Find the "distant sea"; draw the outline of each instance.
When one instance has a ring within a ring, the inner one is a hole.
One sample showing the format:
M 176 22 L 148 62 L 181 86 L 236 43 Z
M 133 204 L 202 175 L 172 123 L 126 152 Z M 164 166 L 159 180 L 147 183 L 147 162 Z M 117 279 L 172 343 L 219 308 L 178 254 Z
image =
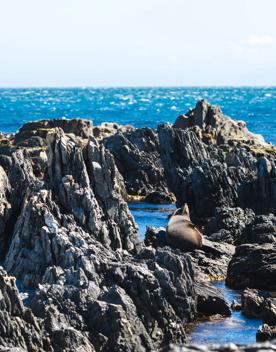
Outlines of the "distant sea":
M 210 88 L 185 87 L 181 88 L 108 88 L 102 89 L 86 88 L 58 89 L 52 88 L 30 89 L 0 89 L 0 132 L 16 132 L 23 123 L 31 120 L 60 118 L 64 117 L 71 118 L 75 117 L 91 119 L 95 125 L 108 121 L 123 124 L 131 124 L 137 127 L 156 127 L 159 123 L 174 122 L 177 116 L 186 112 L 195 105 L 199 99 L 207 99 L 210 103 L 220 105 L 225 114 L 235 119 L 246 121 L 249 129 L 253 132 L 261 134 L 265 137 L 266 141 L 276 143 L 276 87 L 269 87 L 257 88 L 253 87 L 239 88 L 232 87 L 218 88 Z

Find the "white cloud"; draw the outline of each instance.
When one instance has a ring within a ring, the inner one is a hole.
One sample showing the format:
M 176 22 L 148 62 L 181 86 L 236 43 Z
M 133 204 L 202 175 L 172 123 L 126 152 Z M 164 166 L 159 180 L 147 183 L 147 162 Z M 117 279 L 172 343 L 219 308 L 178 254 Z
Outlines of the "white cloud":
M 271 45 L 275 43 L 276 43 L 276 41 L 275 37 L 268 35 L 253 35 L 249 36 L 246 42 L 248 45 L 253 46 L 266 46 Z

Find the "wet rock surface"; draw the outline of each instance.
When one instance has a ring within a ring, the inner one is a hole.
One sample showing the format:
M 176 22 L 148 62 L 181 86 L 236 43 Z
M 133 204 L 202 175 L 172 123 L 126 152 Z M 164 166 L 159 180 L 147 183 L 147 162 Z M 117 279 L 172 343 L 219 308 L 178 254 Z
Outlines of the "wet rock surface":
M 195 288 L 198 298 L 197 305 L 197 309 L 198 313 L 204 316 L 209 316 L 218 314 L 224 316 L 230 316 L 231 312 L 230 307 L 227 302 L 226 302 L 222 292 L 216 288 L 207 283 L 201 283 L 196 283 Z
M 257 341 L 262 341 L 271 340 L 276 337 L 276 302 L 275 293 L 273 292 L 264 291 L 252 289 L 245 289 L 242 294 L 241 298 L 242 306 L 242 312 L 247 316 L 253 318 L 258 318 L 262 319 L 264 324 L 258 329 L 256 336 Z
M 256 337 L 257 341 L 261 342 L 264 341 L 268 341 L 273 340 L 275 343 L 276 335 L 276 326 L 271 326 L 267 324 L 263 324 L 259 329 L 257 332 Z

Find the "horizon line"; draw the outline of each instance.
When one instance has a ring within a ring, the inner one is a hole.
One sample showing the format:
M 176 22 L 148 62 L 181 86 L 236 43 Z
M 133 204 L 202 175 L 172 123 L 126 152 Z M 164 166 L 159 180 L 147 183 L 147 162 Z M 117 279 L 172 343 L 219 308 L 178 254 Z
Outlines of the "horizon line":
M 174 89 L 179 88 L 214 88 L 218 89 L 223 88 L 276 88 L 276 85 L 182 85 L 145 85 L 129 86 L 127 85 L 123 86 L 117 85 L 119 86 L 113 85 L 99 86 L 79 85 L 65 86 L 59 85 L 61 86 L 0 86 L 0 90 L 9 89 L 135 89 L 158 88 L 170 88 Z

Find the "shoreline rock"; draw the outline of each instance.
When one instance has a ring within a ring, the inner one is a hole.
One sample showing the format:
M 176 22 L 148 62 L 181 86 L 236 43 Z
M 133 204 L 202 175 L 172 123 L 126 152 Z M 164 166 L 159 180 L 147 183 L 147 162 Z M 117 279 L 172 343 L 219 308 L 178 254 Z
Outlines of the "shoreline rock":
M 90 121 L 79 119 L 46 120 L 26 123 L 15 135 L 1 136 L 0 154 L 0 254 L 5 271 L 0 269 L 0 290 L 3 296 L 0 300 L 4 324 L 0 342 L 0 348 L 19 348 L 28 350 L 63 351 L 105 351 L 158 350 L 171 343 L 182 344 L 186 341 L 185 327 L 201 314 L 230 314 L 230 309 L 219 291 L 205 282 L 227 277 L 227 282 L 234 287 L 274 288 L 275 276 L 275 232 L 276 186 L 275 149 L 249 133 L 243 124 L 224 117 L 221 111 L 205 102 L 199 102 L 182 126 L 162 125 L 156 130 L 147 128 L 137 129 L 127 126 L 104 125 L 94 127 Z M 192 210 L 192 220 L 202 228 L 212 241 L 205 238 L 203 248 L 187 253 L 167 247 L 163 229 L 149 228 L 144 245 L 138 241 L 136 225 L 125 201 L 131 196 L 158 203 L 176 200 L 176 204 L 188 203 Z M 34 290 L 26 309 L 23 305 L 14 282 L 8 275 L 14 275 L 25 288 Z M 273 309 L 267 305 L 266 315 L 271 317 Z

